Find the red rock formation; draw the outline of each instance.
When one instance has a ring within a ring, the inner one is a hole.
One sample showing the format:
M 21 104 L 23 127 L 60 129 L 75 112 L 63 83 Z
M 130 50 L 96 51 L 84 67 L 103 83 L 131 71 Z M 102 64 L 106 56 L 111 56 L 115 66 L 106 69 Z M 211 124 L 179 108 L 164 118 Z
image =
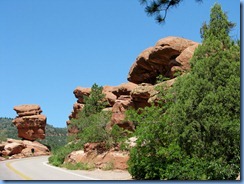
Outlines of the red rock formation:
M 134 103 L 132 101 L 131 97 L 128 95 L 121 95 L 115 103 L 112 108 L 112 116 L 111 121 L 109 125 L 111 127 L 116 124 L 120 127 L 126 129 L 131 130 L 131 131 L 135 129 L 134 124 L 132 122 L 128 121 L 125 120 L 125 111 L 128 110 L 129 107 L 134 107 Z
M 151 47 L 143 51 L 138 57 L 130 69 L 128 76 L 128 82 L 115 87 L 108 86 L 104 86 L 103 90 L 109 105 L 104 110 L 112 112 L 111 122 L 108 122 L 107 128 L 112 128 L 115 124 L 125 129 L 132 130 L 132 132 L 135 128 L 133 123 L 125 120 L 125 113 L 127 109 L 132 108 L 137 109 L 149 106 L 153 103 L 157 104 L 158 100 L 158 91 L 154 88 L 161 86 L 165 88 L 171 87 L 175 80 L 175 76 L 176 72 L 184 73 L 190 69 L 190 60 L 194 52 L 198 45 L 198 43 L 183 38 L 175 37 L 167 37 L 158 41 L 154 47 Z M 115 169 L 126 169 L 129 156 L 130 155 L 126 152 L 117 151 L 120 149 L 115 148 L 111 150 L 102 149 L 105 147 L 100 143 L 87 143 L 84 147 L 84 151 L 76 151 L 67 156 L 65 162 L 68 163 L 80 163 L 78 162 L 93 164 L 97 168 L 105 168 L 108 164 L 112 164 Z M 79 87 L 74 90 L 75 97 L 78 99 L 76 104 L 74 105 L 72 114 L 68 118 L 77 118 L 77 114 L 84 106 L 84 96 L 89 96 L 92 88 L 85 88 Z M 69 126 L 68 130 L 70 134 L 75 134 L 80 131 L 72 125 L 70 121 L 66 121 Z M 171 79 L 155 85 L 156 79 L 160 74 Z M 127 141 L 132 148 L 136 143 L 136 138 L 134 137 Z
M 114 87 L 112 93 L 116 95 L 117 97 L 118 98 L 123 95 L 130 95 L 131 91 L 138 86 L 137 85 L 137 84 L 130 82 L 126 82 L 128 83 L 124 83 L 118 86 Z
M 110 150 L 103 149 L 104 145 L 101 145 L 101 143 L 87 143 L 84 150 L 76 151 L 73 152 L 68 155 L 65 160 L 65 163 L 74 163 L 72 164 L 79 163 L 86 163 L 91 165 L 95 167 L 95 168 L 104 169 L 115 169 L 124 170 L 128 168 L 127 162 L 129 158 L 129 153 L 124 151 L 116 151 L 112 149 Z
M 77 102 L 83 104 L 84 102 L 84 96 L 89 96 L 91 91 L 91 88 L 89 88 L 77 87 L 73 92 L 75 96 L 78 100 Z
M 0 160 L 5 160 L 7 157 L 11 159 L 12 158 L 22 158 L 32 156 L 49 155 L 50 153 L 49 149 L 45 146 L 38 142 L 34 141 L 23 140 L 7 139 L 7 141 L 0 144 Z
M 135 106 L 136 109 L 141 108 L 143 108 L 147 106 L 150 106 L 150 103 L 148 102 L 149 98 L 150 98 L 157 94 L 157 91 L 155 90 L 153 85 L 145 83 L 143 83 L 139 85 L 131 92 L 132 101 L 134 102 Z
M 155 89 L 156 86 L 161 85 L 171 86 L 174 82 L 175 73 L 179 71 L 183 73 L 190 69 L 190 63 L 189 61 L 198 45 L 198 43 L 182 38 L 170 36 L 159 40 L 154 47 L 151 47 L 143 51 L 138 57 L 130 69 L 128 77 L 128 82 L 115 87 L 109 86 L 104 86 L 103 91 L 109 104 L 105 110 L 112 110 L 112 116 L 111 121 L 107 126 L 111 128 L 115 123 L 121 127 L 131 130 L 134 130 L 134 126 L 131 122 L 125 121 L 125 111 L 131 107 L 136 108 L 134 109 L 143 108 L 149 106 L 153 103 L 157 102 L 157 92 Z M 77 113 L 83 109 L 84 103 L 84 96 L 89 96 L 92 88 L 77 87 L 74 91 L 75 97 L 78 99 L 76 104 L 74 105 L 72 114 L 69 116 L 70 121 L 72 118 L 77 118 Z M 155 85 L 156 79 L 161 74 L 172 79 Z M 75 126 L 69 126 L 69 132 L 70 134 L 79 132 Z M 71 122 L 67 120 L 67 125 L 71 125 Z
M 4 152 L 7 156 L 11 156 L 12 155 L 21 153 L 21 152 L 25 147 L 23 144 L 15 142 L 11 142 L 13 143 L 6 144 L 4 147 L 4 151 L 3 154 Z
M 125 115 L 124 116 L 125 108 L 125 107 L 129 105 L 127 101 L 128 101 L 128 98 L 124 99 L 121 97 L 125 95 L 129 96 L 131 92 L 137 85 L 133 83 L 129 82 L 128 82 L 115 87 L 111 86 L 104 86 L 103 89 L 103 94 L 105 94 L 105 100 L 107 100 L 108 104 L 108 106 L 103 110 L 108 110 L 113 112 L 112 125 L 117 124 L 122 127 L 128 127 L 126 128 L 130 130 L 134 129 L 132 124 L 128 122 L 123 122 L 123 124 L 120 120 L 124 119 Z M 78 133 L 79 131 L 76 127 L 71 125 L 71 119 L 73 119 L 77 118 L 78 113 L 82 110 L 85 105 L 84 98 L 84 96 L 89 96 L 92 88 L 88 88 L 78 87 L 73 92 L 75 96 L 78 100 L 77 101 L 73 106 L 73 110 L 70 115 L 68 121 L 66 122 L 68 126 L 68 131 L 69 135 Z M 117 107 L 119 103 L 121 107 Z M 114 106 L 114 111 L 113 109 Z
M 148 83 L 155 84 L 156 78 L 160 74 L 166 77 L 173 78 L 175 73 L 172 71 L 172 67 L 177 66 L 182 70 L 188 70 L 190 66 L 189 65 L 189 60 L 183 60 L 186 62 L 179 62 L 180 60 L 178 57 L 184 58 L 186 56 L 181 56 L 181 54 L 185 55 L 191 53 L 183 51 L 189 47 L 191 47 L 190 51 L 193 51 L 198 43 L 183 38 L 175 37 L 168 37 L 158 41 L 154 47 L 151 47 L 145 50 L 139 55 L 134 63 L 130 69 L 128 76 L 128 81 L 138 84 L 143 83 Z
M 22 106 L 18 106 L 14 107 L 14 109 L 17 113 L 18 115 L 13 121 L 18 130 L 18 136 L 21 138 L 28 140 L 44 139 L 46 137 L 45 136 L 46 117 L 40 114 L 42 111 L 40 107 L 41 106 L 35 105 L 20 105 Z
M 104 86 L 103 89 L 103 94 L 105 94 L 105 98 L 108 103 L 108 107 L 112 107 L 114 104 L 117 98 L 117 97 L 114 93 L 113 95 L 114 87 L 110 86 Z

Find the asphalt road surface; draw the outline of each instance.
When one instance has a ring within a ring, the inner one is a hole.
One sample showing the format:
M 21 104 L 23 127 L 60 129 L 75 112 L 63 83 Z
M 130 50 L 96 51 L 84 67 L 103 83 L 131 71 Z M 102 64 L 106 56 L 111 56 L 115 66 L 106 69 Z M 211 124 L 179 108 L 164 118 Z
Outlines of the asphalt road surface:
M 20 159 L 10 160 L 0 162 L 0 180 L 129 180 L 132 178 L 127 171 L 100 171 L 102 170 L 86 171 L 76 170 L 76 171 L 55 167 L 48 164 L 48 156 L 42 156 L 40 157 L 36 157 Z

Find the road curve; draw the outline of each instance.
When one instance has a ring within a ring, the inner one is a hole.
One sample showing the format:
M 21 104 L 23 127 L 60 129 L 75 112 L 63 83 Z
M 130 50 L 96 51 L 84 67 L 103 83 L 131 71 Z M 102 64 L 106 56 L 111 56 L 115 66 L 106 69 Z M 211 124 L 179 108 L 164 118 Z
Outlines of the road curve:
M 101 170 L 93 171 L 80 171 L 82 170 L 73 171 L 65 169 L 52 166 L 48 164 L 48 156 L 42 156 L 40 157 L 34 157 L 21 159 L 9 160 L 0 162 L 0 179 L 3 180 L 126 180 L 130 179 L 130 175 L 123 171 L 99 171 Z

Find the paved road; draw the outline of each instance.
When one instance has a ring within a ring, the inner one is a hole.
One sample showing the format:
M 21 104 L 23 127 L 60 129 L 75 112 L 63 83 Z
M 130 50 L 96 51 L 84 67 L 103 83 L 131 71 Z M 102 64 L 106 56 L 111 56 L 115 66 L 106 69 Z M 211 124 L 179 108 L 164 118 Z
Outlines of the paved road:
M 0 179 L 3 180 L 125 180 L 130 179 L 129 174 L 123 171 L 102 171 L 98 170 L 94 171 L 72 171 L 52 166 L 47 164 L 48 160 L 48 156 L 43 156 L 41 157 L 36 157 L 20 159 L 3 161 L 0 162 Z

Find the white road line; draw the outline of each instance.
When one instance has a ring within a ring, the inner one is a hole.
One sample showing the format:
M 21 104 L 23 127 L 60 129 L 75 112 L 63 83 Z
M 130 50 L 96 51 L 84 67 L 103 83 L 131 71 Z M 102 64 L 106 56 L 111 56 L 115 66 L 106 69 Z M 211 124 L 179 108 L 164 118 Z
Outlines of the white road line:
M 77 174 L 70 172 L 60 168 L 53 166 L 52 166 L 48 164 L 47 165 L 48 161 L 44 161 L 46 162 L 43 162 L 43 165 L 47 166 L 60 171 L 70 174 L 80 177 L 85 178 L 91 180 L 100 180 L 98 179 L 92 178 L 90 177 Z

